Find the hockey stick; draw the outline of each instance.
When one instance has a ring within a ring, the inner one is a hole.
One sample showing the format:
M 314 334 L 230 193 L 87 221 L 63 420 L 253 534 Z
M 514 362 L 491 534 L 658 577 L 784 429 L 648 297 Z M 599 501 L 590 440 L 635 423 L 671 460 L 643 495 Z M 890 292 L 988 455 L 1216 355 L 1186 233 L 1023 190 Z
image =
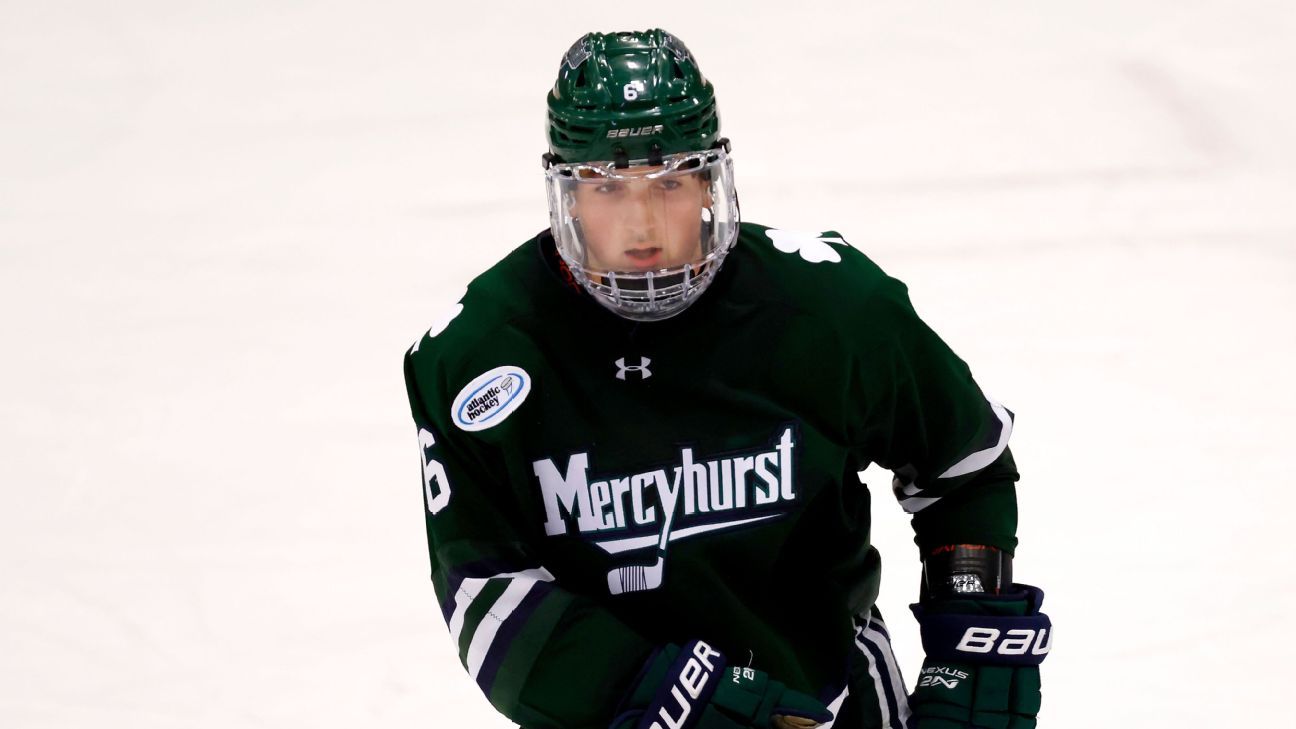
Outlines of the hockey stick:
M 657 548 L 657 557 L 655 563 L 629 565 L 613 569 L 607 574 L 609 592 L 613 595 L 657 589 L 661 585 L 664 571 L 664 559 L 669 538 L 680 487 L 678 483 L 673 491 L 667 491 L 671 495 L 669 507 L 662 503 L 665 514 Z

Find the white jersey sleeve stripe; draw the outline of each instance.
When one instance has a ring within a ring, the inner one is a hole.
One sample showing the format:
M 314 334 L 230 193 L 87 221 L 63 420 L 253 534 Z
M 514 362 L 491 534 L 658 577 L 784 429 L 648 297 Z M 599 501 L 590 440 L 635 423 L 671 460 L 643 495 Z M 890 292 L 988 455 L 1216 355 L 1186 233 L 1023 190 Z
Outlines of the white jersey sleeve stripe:
M 468 608 L 479 593 L 486 580 L 481 578 L 469 578 L 463 580 L 454 597 L 455 606 L 454 611 L 448 625 L 452 641 L 457 647 L 464 625 L 464 621 Z
M 955 478 L 976 472 L 988 466 L 1000 457 L 1006 449 L 1012 432 L 1013 416 L 1005 407 L 993 401 L 987 401 L 1000 424 L 998 436 L 994 445 L 966 456 L 937 477 L 937 479 Z M 915 514 L 940 500 L 941 496 L 929 497 L 927 492 L 913 481 L 914 473 L 907 473 L 904 480 L 898 475 L 893 480 L 892 488 L 895 497 L 906 513 Z M 911 465 L 905 468 L 912 470 Z
M 540 569 L 521 573 L 512 579 L 509 585 L 492 606 L 474 633 L 468 649 L 465 664 L 470 675 L 475 681 L 500 628 L 536 584 L 541 581 L 552 581 L 552 577 L 546 570 Z
M 940 497 L 918 498 L 912 498 L 900 499 L 900 505 L 906 513 L 915 514 L 940 500 Z
M 1013 422 L 1011 414 L 1001 405 L 990 400 L 991 408 L 1002 424 L 998 442 L 989 448 L 973 453 L 952 466 L 936 478 L 942 479 L 958 477 L 981 470 L 999 458 L 1007 447 L 1012 432 Z
M 837 714 L 840 710 L 849 694 L 849 683 L 842 691 L 828 706 L 829 711 L 832 713 L 834 718 L 819 727 L 819 729 L 834 729 Z
M 862 627 L 856 627 L 856 636 L 855 643 L 867 661 L 868 671 L 876 694 L 877 703 L 882 719 L 882 726 L 891 727 L 891 716 L 883 685 L 883 681 L 878 663 L 870 651 L 861 640 Z
M 898 729 L 907 726 L 911 712 L 907 702 L 907 692 L 890 642 L 885 633 L 877 628 L 883 624 L 875 618 L 871 618 L 869 625 L 861 632 L 860 637 L 876 646 L 883 657 L 885 680 L 889 680 L 897 705 L 898 716 L 895 725 Z
M 526 578 L 532 585 L 536 580 L 552 581 L 553 577 L 548 571 L 542 568 L 538 568 L 514 573 L 501 574 L 486 578 L 468 578 L 464 579 L 454 597 L 455 605 L 454 611 L 448 625 L 452 641 L 457 647 L 463 630 L 467 612 L 489 580 L 499 579 Z M 519 600 L 525 595 L 524 591 L 518 598 Z

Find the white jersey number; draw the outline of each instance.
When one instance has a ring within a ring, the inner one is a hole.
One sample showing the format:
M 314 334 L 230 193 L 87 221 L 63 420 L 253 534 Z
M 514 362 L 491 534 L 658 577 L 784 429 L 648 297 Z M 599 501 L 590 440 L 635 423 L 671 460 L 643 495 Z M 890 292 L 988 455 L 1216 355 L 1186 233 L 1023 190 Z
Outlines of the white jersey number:
M 430 513 L 436 514 L 448 505 L 451 495 L 449 480 L 443 465 L 438 461 L 428 457 L 428 450 L 435 445 L 435 439 L 432 433 L 426 429 L 420 428 L 418 434 L 422 465 L 422 470 L 427 508 Z

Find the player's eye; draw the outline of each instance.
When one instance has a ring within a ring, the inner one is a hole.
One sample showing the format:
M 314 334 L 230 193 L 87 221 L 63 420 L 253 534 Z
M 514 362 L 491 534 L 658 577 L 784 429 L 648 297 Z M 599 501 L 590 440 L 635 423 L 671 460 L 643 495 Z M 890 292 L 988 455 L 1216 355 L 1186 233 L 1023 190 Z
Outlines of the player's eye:
M 659 189 L 666 191 L 673 191 L 682 187 L 682 183 L 677 179 L 667 178 L 659 181 Z
M 603 182 L 594 187 L 595 191 L 601 194 L 613 194 L 621 192 L 624 188 L 623 183 L 613 182 Z

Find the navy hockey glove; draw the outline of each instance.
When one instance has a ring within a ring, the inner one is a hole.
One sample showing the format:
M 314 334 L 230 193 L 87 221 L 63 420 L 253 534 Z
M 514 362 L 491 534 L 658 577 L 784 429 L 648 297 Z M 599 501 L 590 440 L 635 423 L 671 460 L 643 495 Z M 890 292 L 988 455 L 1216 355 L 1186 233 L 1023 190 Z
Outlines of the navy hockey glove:
M 821 702 L 805 694 L 789 689 L 763 672 L 745 668 L 727 666 L 723 655 L 702 641 L 693 641 L 682 647 L 669 644 L 649 659 L 619 715 L 612 723 L 611 729 L 812 729 L 834 717 Z
M 922 602 L 910 606 L 920 624 L 926 659 L 910 704 L 918 729 L 1034 729 L 1041 702 L 1039 666 L 1051 647 L 1051 624 L 1048 616 L 1039 612 L 1043 597 L 1041 589 L 1015 583 L 1003 595 L 976 594 Z

